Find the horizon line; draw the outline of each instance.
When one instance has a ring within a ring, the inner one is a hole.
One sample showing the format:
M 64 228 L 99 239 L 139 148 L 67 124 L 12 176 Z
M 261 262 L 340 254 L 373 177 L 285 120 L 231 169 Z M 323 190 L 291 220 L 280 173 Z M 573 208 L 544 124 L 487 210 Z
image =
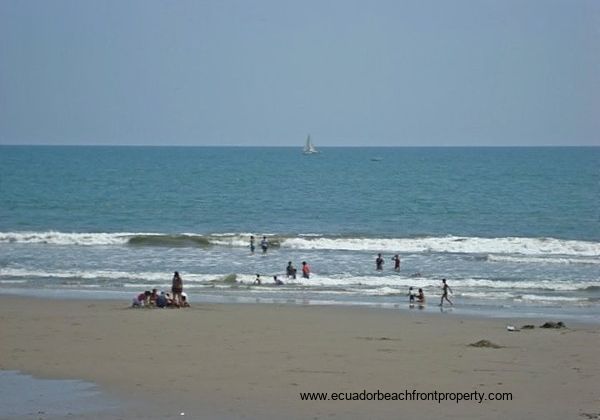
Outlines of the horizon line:
M 167 147 L 190 148 L 218 148 L 279 148 L 302 149 L 302 146 L 280 145 L 216 145 L 212 144 L 202 145 L 178 144 L 67 144 L 44 144 L 38 143 L 18 144 L 10 143 L 4 144 L 0 143 L 0 147 L 151 147 L 158 148 Z M 467 145 L 367 145 L 321 145 L 318 149 L 349 148 L 577 148 L 584 147 L 595 148 L 600 147 L 600 145 L 585 144 L 575 145 Z

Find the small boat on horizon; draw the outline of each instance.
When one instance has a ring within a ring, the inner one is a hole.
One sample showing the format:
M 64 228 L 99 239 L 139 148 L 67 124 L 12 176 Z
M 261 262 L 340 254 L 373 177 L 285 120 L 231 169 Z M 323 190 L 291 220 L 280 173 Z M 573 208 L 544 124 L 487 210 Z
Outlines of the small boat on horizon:
M 314 154 L 318 154 L 319 152 L 314 146 L 314 145 L 311 140 L 310 135 L 308 135 L 306 141 L 303 151 L 303 154 L 308 155 Z

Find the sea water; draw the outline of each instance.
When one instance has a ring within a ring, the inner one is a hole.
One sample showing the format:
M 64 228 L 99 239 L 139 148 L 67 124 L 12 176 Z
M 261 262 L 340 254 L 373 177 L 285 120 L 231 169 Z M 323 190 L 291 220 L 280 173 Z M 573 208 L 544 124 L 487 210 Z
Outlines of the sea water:
M 439 303 L 441 278 L 448 279 L 456 311 L 504 315 L 553 315 L 600 319 L 600 148 L 323 148 L 318 155 L 303 156 L 300 148 L 145 147 L 32 147 L 0 146 L 0 293 L 127 298 L 152 287 L 169 291 L 173 271 L 179 271 L 192 301 L 324 303 L 407 307 L 408 287 L 423 288 L 430 308 Z M 289 260 L 300 270 L 301 261 L 308 262 L 312 270 L 311 279 L 287 279 L 284 273 Z M 264 234 L 270 241 L 269 251 L 263 255 L 258 244 Z M 381 252 L 385 260 L 383 271 L 375 271 L 375 258 Z M 397 273 L 390 258 L 399 253 L 402 268 Z M 249 235 L 256 236 L 257 250 L 253 255 L 249 249 Z M 271 276 L 278 275 L 286 284 L 275 287 Z M 258 272 L 264 280 L 261 286 L 251 285 Z
M 0 392 L 4 404 L 0 404 L 0 418 L 5 419 L 88 418 L 119 418 L 116 411 L 120 408 L 121 402 L 103 393 L 95 384 L 77 380 L 40 379 L 14 371 L 0 370 Z

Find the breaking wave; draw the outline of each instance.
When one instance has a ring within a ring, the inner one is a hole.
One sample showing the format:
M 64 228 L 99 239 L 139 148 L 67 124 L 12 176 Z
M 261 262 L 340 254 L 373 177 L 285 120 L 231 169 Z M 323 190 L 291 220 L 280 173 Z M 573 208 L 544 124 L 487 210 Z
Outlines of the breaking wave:
M 288 287 L 325 290 L 361 290 L 368 294 L 370 289 L 382 288 L 390 293 L 406 293 L 409 287 L 419 287 L 429 290 L 440 290 L 440 278 L 423 277 L 385 276 L 362 276 L 346 275 L 330 276 L 315 274 L 309 279 L 288 279 L 284 276 L 279 276 Z M 114 282 L 136 284 L 170 284 L 172 272 L 129 272 L 114 270 L 48 270 L 0 267 L 0 280 L 5 282 L 25 281 L 29 279 L 54 279 L 66 281 L 83 281 L 101 286 L 107 282 Z M 600 281 L 590 281 L 586 282 L 562 280 L 533 281 L 515 280 L 499 280 L 482 278 L 451 279 L 450 286 L 463 294 L 481 291 L 486 292 L 494 290 L 514 291 L 519 290 L 524 292 L 533 290 L 542 291 L 567 292 L 582 291 L 594 293 L 600 291 Z M 181 272 L 187 287 L 201 286 L 211 287 L 215 286 L 252 285 L 256 274 L 238 273 L 207 274 Z M 270 274 L 263 274 L 263 281 L 267 283 L 272 282 Z
M 337 237 L 321 236 L 313 234 L 291 236 L 267 235 L 271 247 L 305 250 L 329 250 L 400 253 L 448 253 L 482 255 L 490 261 L 534 262 L 592 264 L 600 264 L 600 242 L 569 240 L 550 238 L 505 237 L 501 238 L 464 237 L 458 236 L 401 238 Z M 175 234 L 147 233 L 69 233 L 48 231 L 50 232 L 0 232 L 0 243 L 96 246 L 124 246 L 201 247 L 213 246 L 248 247 L 250 234 L 230 233 L 204 235 L 191 233 Z M 543 260 L 530 260 L 539 257 L 553 257 Z M 260 235 L 255 235 L 257 247 L 260 240 Z

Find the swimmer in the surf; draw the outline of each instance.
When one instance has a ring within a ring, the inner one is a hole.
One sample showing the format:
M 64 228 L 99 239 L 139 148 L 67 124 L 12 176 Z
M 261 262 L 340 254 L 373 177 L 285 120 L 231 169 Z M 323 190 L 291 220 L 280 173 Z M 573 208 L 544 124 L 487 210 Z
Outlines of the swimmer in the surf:
M 400 271 L 400 258 L 398 254 L 396 254 L 392 259 L 393 262 L 394 260 L 394 270 L 398 272 Z
M 378 271 L 382 271 L 383 269 L 384 260 L 382 257 L 381 253 L 379 253 L 377 258 L 376 259 L 376 270 Z

